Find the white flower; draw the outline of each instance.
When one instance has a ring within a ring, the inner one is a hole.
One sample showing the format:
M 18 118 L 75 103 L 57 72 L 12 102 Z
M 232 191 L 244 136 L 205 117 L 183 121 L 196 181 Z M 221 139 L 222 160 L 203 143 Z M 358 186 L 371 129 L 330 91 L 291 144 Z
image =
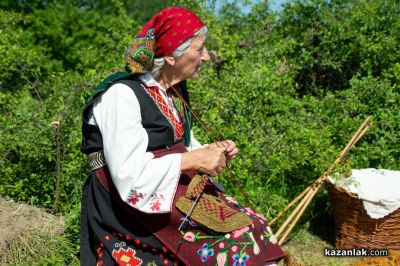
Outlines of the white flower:
M 269 241 L 273 244 L 277 244 L 278 242 L 277 238 L 273 235 L 271 235 L 269 239 Z
M 252 241 L 254 242 L 253 247 L 253 251 L 255 255 L 258 255 L 260 253 L 260 249 L 256 241 L 252 232 L 249 232 L 249 235 Z
M 183 237 L 186 241 L 193 242 L 196 240 L 195 234 L 192 232 L 186 232 Z

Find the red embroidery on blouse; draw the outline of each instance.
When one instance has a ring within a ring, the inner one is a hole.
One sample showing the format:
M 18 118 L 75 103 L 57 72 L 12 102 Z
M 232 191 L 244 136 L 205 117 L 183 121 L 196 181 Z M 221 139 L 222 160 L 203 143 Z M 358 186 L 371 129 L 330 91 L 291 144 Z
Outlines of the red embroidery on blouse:
M 134 189 L 135 190 L 131 190 L 128 195 L 127 202 L 131 204 L 132 205 L 136 205 L 140 200 L 144 198 L 144 194 Z
M 153 193 L 151 197 L 151 202 L 150 209 L 153 211 L 160 211 L 160 206 L 161 208 L 162 201 L 165 201 L 165 197 L 161 194 L 157 193 Z
M 184 133 L 184 127 L 182 122 L 179 118 L 179 120 L 175 117 L 171 108 L 176 108 L 171 104 L 173 103 L 167 103 L 162 96 L 159 88 L 158 87 L 154 87 L 148 88 L 144 87 L 146 92 L 149 94 L 156 104 L 160 110 L 161 112 L 167 119 L 174 129 L 175 139 L 183 137 Z

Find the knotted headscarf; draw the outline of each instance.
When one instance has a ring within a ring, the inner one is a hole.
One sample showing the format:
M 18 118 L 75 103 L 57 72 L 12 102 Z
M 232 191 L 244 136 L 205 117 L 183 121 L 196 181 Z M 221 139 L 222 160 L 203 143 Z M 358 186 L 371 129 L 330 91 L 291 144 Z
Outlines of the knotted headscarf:
M 176 6 L 164 9 L 155 15 L 151 20 L 147 22 L 127 49 L 126 48 L 125 57 L 126 67 L 127 71 L 133 74 L 140 74 L 150 72 L 153 66 L 154 58 L 157 58 L 169 55 L 185 41 L 191 37 L 200 29 L 205 25 L 194 13 L 182 7 Z

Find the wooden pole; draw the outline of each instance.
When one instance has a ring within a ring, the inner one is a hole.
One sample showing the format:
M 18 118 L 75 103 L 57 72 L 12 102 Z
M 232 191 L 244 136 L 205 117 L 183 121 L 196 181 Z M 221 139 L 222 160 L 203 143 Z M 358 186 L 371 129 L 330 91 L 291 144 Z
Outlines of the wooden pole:
M 354 143 L 354 145 L 357 143 L 370 127 L 371 126 L 366 126 L 368 127 L 365 127 L 361 133 L 357 138 Z
M 55 142 L 56 140 L 56 178 L 55 197 L 53 205 L 53 212 L 57 212 L 58 208 L 58 204 L 60 192 L 61 172 L 61 129 L 60 131 L 61 123 L 61 118 L 60 118 L 56 121 L 52 122 L 52 124 L 56 126 L 56 131 L 55 136 L 56 134 Z
M 277 237 L 281 236 L 280 235 L 286 227 L 291 221 L 293 218 L 303 206 L 308 199 L 311 195 L 312 194 L 312 190 L 309 190 L 308 192 L 302 200 L 297 206 L 293 212 L 291 214 L 286 220 L 284 223 L 279 229 L 275 235 Z
M 362 134 L 363 130 L 369 122 L 371 118 L 372 117 L 368 116 L 359 127 L 346 146 L 342 151 L 340 155 L 334 162 L 334 164 L 335 164 L 342 160 L 345 155 L 360 138 L 364 135 L 366 131 L 363 133 Z
M 269 225 L 271 225 L 277 220 L 291 207 L 305 195 L 311 188 L 311 186 L 308 187 L 290 203 L 289 204 L 286 208 L 279 213 L 278 214 L 278 215 L 269 222 Z
M 291 207 L 303 197 L 301 201 L 290 216 L 286 220 L 276 233 L 276 237 L 279 237 L 285 228 L 290 224 L 288 229 L 279 241 L 279 245 L 283 243 L 298 221 L 311 201 L 312 199 L 322 186 L 328 177 L 331 172 L 334 168 L 334 165 L 343 160 L 345 156 L 348 152 L 361 138 L 367 131 L 370 127 L 369 123 L 371 118 L 369 115 L 360 126 L 340 154 L 326 172 L 322 175 L 308 187 L 298 196 L 282 211 L 274 218 L 270 224 L 274 222 L 279 218 Z M 294 218 L 293 222 L 290 221 Z
M 322 187 L 322 183 L 317 187 L 313 188 L 309 193 L 309 195 L 305 203 L 298 214 L 295 219 L 291 224 L 288 229 L 279 241 L 279 245 L 280 245 L 285 241 L 287 237 L 303 214 L 306 209 L 317 192 L 319 191 L 320 187 Z

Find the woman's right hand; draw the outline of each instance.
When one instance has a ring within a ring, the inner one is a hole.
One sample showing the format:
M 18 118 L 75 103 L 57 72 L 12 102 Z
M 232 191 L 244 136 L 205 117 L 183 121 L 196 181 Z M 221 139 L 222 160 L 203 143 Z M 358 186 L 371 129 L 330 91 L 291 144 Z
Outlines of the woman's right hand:
M 226 147 L 220 147 L 222 148 L 209 149 L 205 148 L 201 148 L 190 152 L 182 153 L 182 162 L 181 169 L 182 171 L 191 170 L 195 170 L 201 173 L 207 174 L 211 176 L 215 176 L 219 173 L 223 171 L 226 166 L 226 158 L 225 154 L 226 150 Z

